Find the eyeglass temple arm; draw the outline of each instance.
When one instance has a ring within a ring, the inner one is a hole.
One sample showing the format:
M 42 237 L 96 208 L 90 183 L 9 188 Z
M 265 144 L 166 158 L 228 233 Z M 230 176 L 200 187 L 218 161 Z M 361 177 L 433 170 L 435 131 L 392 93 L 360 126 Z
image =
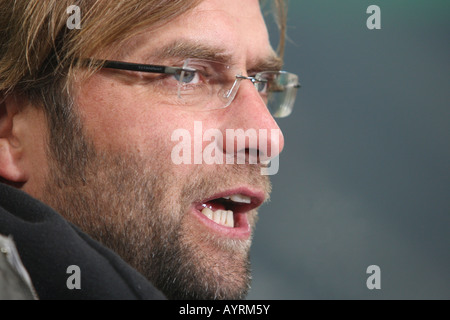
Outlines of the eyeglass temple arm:
M 125 62 L 109 60 L 105 60 L 102 66 L 104 68 L 124 70 L 128 71 L 132 71 L 152 73 L 173 74 L 180 73 L 181 71 L 190 72 L 195 72 L 197 69 L 182 67 L 175 67 L 156 65 L 141 64 Z M 102 64 L 102 60 L 92 60 L 88 59 L 87 62 L 93 63 L 91 62 Z

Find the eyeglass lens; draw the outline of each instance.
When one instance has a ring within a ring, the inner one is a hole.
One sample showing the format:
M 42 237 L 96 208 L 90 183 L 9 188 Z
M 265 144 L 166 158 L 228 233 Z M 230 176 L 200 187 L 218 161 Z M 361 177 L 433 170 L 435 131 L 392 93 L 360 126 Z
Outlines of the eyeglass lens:
M 294 105 L 297 92 L 300 86 L 298 82 L 298 77 L 294 74 L 282 71 L 270 71 L 258 73 L 252 77 L 246 77 L 240 76 L 238 72 L 227 65 L 211 61 L 195 59 L 189 59 L 184 64 L 182 68 L 173 77 L 177 82 L 177 92 L 178 102 L 194 108 L 200 108 L 204 110 L 219 109 L 227 107 L 232 103 L 239 89 L 241 82 L 251 80 L 269 110 L 274 117 L 280 118 L 290 116 Z M 195 72 L 191 70 L 195 68 Z

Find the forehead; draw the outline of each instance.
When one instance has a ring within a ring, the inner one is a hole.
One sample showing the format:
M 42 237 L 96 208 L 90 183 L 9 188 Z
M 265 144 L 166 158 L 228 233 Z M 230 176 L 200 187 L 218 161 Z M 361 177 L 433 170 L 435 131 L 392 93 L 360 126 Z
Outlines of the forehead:
M 245 6 L 241 0 L 204 0 L 196 8 L 157 28 L 150 28 L 139 35 L 130 40 L 120 53 L 123 58 L 141 63 L 156 63 L 167 55 L 173 55 L 175 50 L 179 56 L 183 51 L 186 55 L 203 53 L 218 57 L 229 59 L 231 63 L 251 68 L 251 64 L 256 64 L 263 60 L 272 59 L 276 56 L 270 44 L 267 29 L 261 11 L 258 0 L 245 0 Z M 191 48 L 192 50 L 179 50 L 179 48 Z

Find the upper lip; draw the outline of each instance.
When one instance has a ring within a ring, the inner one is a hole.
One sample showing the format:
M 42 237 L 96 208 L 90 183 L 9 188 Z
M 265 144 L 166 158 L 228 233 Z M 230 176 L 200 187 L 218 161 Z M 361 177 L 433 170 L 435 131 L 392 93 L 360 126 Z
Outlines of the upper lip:
M 254 191 L 244 187 L 240 188 L 232 189 L 228 190 L 217 193 L 209 197 L 194 203 L 195 207 L 200 211 L 204 208 L 202 205 L 210 201 L 219 199 L 225 197 L 227 197 L 238 194 L 249 197 L 251 199 L 251 203 L 245 204 L 247 203 L 239 203 L 231 202 L 229 203 L 232 208 L 229 209 L 236 213 L 242 213 L 247 212 L 253 209 L 258 207 L 264 203 L 266 197 L 264 191 Z

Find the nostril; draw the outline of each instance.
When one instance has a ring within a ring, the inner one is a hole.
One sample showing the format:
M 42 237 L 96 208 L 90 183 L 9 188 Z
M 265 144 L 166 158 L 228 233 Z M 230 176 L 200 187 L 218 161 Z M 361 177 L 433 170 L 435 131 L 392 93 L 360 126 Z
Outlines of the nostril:
M 259 162 L 259 155 L 260 151 L 256 148 L 246 148 L 238 151 L 236 155 L 237 164 L 258 164 Z

